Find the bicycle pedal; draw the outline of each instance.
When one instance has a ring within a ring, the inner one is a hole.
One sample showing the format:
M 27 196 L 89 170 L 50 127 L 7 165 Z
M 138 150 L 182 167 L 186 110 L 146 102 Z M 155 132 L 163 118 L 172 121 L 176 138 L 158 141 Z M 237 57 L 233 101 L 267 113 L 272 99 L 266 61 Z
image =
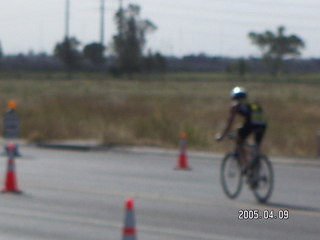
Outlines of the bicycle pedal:
M 258 182 L 256 181 L 250 184 L 250 188 L 253 189 L 253 190 L 258 188 Z

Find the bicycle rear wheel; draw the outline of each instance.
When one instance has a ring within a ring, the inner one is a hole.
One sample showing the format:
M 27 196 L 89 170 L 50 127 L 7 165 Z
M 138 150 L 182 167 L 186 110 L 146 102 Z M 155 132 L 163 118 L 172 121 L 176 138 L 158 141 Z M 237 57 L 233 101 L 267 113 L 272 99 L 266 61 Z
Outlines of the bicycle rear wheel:
M 234 153 L 228 153 L 223 159 L 221 165 L 220 173 L 220 177 L 222 188 L 224 192 L 228 197 L 232 199 L 236 198 L 239 194 L 242 188 L 242 183 L 243 183 L 242 179 L 241 168 L 239 163 L 239 159 L 235 155 Z
M 255 169 L 255 174 L 257 174 L 256 184 L 257 186 L 253 189 L 252 190 L 256 198 L 260 203 L 264 203 L 268 201 L 268 200 L 271 196 L 273 190 L 274 180 L 274 175 L 272 165 L 267 156 L 261 156 L 260 159 L 257 169 Z

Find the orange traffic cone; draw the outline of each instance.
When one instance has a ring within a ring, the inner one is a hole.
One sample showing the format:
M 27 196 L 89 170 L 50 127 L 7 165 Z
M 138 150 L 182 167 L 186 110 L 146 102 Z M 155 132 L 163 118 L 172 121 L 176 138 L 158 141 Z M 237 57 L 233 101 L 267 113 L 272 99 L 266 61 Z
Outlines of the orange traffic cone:
M 15 193 L 21 193 L 17 186 L 17 183 L 15 171 L 15 162 L 14 158 L 15 148 L 16 148 L 15 144 L 12 143 L 8 145 L 8 152 L 9 156 L 7 166 L 7 171 L 5 181 L 5 185 L 2 191 L 4 193 L 8 192 Z
M 126 200 L 125 207 L 126 212 L 125 214 L 125 218 L 124 222 L 125 222 L 123 230 L 123 240 L 136 240 L 136 231 L 135 227 L 134 208 L 134 203 L 133 199 L 130 198 Z
M 180 136 L 179 146 L 180 150 L 179 156 L 178 159 L 177 166 L 174 168 L 177 170 L 181 169 L 184 170 L 191 170 L 191 169 L 188 165 L 188 158 L 186 150 L 187 150 L 187 137 L 186 133 L 182 133 Z

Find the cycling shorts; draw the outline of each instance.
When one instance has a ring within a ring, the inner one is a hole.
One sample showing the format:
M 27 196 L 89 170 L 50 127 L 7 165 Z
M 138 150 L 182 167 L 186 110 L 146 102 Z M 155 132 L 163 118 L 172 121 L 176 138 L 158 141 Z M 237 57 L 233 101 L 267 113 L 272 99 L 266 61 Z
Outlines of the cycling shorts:
M 254 139 L 256 144 L 260 144 L 262 142 L 267 126 L 268 125 L 259 125 L 249 124 L 245 124 L 244 126 L 238 129 L 238 136 L 241 140 L 245 140 L 252 134 L 254 135 Z

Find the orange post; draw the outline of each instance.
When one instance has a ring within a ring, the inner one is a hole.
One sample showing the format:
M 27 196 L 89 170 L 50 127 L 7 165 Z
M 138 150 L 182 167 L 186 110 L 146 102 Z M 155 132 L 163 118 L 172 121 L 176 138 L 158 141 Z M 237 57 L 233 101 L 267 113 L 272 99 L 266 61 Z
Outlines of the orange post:
M 177 170 L 181 169 L 182 170 L 191 170 L 191 169 L 188 165 L 187 147 L 187 137 L 186 133 L 182 133 L 180 136 L 179 146 L 180 152 L 178 158 L 177 166 L 174 168 Z
M 9 156 L 7 166 L 7 170 L 5 180 L 5 184 L 2 190 L 2 193 L 9 193 L 7 192 L 14 193 L 21 193 L 17 185 L 17 180 L 15 170 L 15 161 L 14 157 L 15 149 L 16 148 L 15 144 L 12 143 L 8 145 L 8 154 Z
M 320 130 L 317 134 L 317 157 L 320 157 Z
M 134 202 L 132 198 L 130 198 L 126 200 L 125 207 L 125 216 L 123 232 L 123 240 L 136 240 L 135 217 L 134 219 Z

